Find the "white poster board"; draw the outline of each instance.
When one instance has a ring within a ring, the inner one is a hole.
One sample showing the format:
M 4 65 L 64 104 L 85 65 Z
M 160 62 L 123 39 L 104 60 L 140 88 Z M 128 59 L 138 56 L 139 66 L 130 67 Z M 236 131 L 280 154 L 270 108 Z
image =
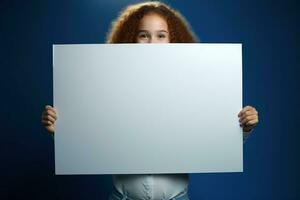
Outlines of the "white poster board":
M 54 106 L 58 112 L 55 136 L 55 174 L 122 174 L 228 172 L 243 172 L 243 151 L 242 132 L 238 120 L 238 113 L 242 108 L 242 44 L 91 44 L 87 45 L 53 45 L 54 93 Z

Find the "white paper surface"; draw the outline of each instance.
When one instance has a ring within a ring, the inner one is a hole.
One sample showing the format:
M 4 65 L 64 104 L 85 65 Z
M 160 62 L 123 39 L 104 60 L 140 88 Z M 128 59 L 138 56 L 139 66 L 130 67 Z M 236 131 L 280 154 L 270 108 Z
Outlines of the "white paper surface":
M 243 172 L 243 151 L 242 132 L 238 120 L 238 113 L 242 108 L 242 55 L 241 44 L 92 44 L 87 45 L 53 45 L 54 91 L 54 105 L 58 111 L 55 136 L 55 174 L 123 174 L 166 173 L 234 172 Z

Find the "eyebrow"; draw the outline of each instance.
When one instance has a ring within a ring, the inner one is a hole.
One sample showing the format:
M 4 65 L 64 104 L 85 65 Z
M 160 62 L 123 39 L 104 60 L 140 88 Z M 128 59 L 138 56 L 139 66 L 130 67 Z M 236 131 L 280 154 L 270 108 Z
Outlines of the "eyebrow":
M 168 33 L 168 31 L 164 30 L 160 30 L 156 32 L 163 32 Z
M 138 30 L 138 33 L 143 32 L 148 32 L 150 31 L 146 30 L 141 29 L 143 30 Z M 155 32 L 163 32 L 168 33 L 168 31 L 164 30 L 159 30 Z

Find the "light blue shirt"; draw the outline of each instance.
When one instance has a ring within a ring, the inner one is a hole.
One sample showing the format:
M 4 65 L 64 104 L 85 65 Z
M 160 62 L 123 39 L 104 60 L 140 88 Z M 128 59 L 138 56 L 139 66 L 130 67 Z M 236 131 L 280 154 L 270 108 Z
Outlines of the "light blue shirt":
M 113 183 L 116 190 L 130 198 L 142 200 L 157 200 L 170 199 L 174 197 L 183 192 L 187 192 L 188 188 L 188 174 L 137 174 L 135 175 L 113 175 Z

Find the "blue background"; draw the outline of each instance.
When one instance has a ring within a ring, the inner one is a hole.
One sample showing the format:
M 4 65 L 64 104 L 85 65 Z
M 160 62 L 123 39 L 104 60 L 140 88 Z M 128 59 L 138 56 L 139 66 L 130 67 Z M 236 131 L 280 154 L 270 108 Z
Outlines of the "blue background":
M 192 1 L 175 0 L 166 2 L 183 13 L 202 42 L 213 43 L 243 43 L 243 75 L 244 105 L 254 105 L 260 113 L 260 123 L 244 146 L 244 173 L 190 174 L 190 199 L 300 199 L 299 168 L 299 111 L 299 54 L 298 50 L 299 40 L 299 6 L 296 1 L 256 0 L 214 0 Z M 45 1 L 32 1 L 0 0 L 0 32 L 1 100 L 0 129 L 1 133 L 0 156 L 0 199 L 106 199 L 112 186 L 110 176 L 54 176 L 54 145 L 52 139 L 40 124 L 40 118 L 44 105 L 52 103 L 52 44 L 67 43 L 103 43 L 111 22 L 123 7 L 135 1 L 125 0 L 115 0 L 63 1 L 59 0 Z

